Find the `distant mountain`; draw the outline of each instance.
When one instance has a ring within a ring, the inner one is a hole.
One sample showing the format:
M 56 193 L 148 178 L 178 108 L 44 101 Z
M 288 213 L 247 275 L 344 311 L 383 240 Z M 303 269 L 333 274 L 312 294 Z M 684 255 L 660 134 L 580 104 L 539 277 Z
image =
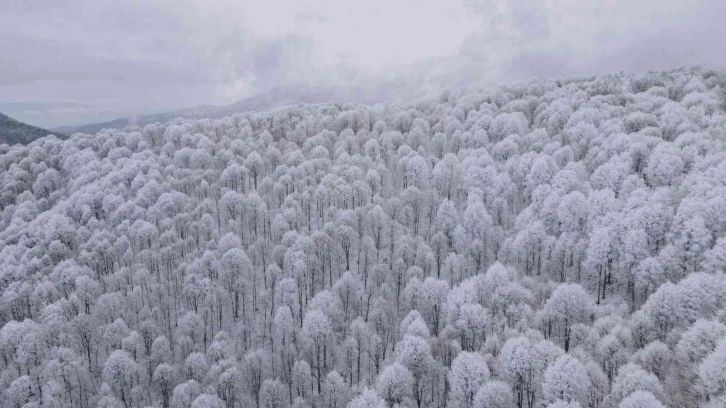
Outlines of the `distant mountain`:
M 205 105 L 164 113 L 134 117 L 120 118 L 112 121 L 76 126 L 57 127 L 53 129 L 68 134 L 79 132 L 86 133 L 96 133 L 101 130 L 111 128 L 121 129 L 131 125 L 137 125 L 141 126 L 158 122 L 163 123 L 178 118 L 193 119 L 226 117 L 235 114 L 264 111 L 286 105 L 308 103 L 332 103 L 344 101 L 350 101 L 355 97 L 355 102 L 369 103 L 379 99 L 379 95 L 359 92 L 359 90 L 328 87 L 318 87 L 298 86 L 296 87 L 281 87 L 250 97 L 238 101 L 229 105 L 219 106 Z
M 0 113 L 0 144 L 6 143 L 10 145 L 19 144 L 28 144 L 39 138 L 53 134 L 58 137 L 64 139 L 68 137 L 65 134 L 40 128 L 21 122 Z

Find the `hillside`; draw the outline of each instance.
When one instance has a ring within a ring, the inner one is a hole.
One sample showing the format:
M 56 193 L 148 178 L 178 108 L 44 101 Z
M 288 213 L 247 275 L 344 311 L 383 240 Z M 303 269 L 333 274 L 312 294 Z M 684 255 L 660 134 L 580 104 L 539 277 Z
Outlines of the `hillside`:
M 0 147 L 0 407 L 345 408 L 713 408 L 726 406 L 726 126 L 722 79 L 713 71 L 695 68 L 660 72 L 532 80 L 484 90 L 451 90 L 431 99 L 389 104 L 302 104 L 211 119 L 187 119 L 74 136 L 69 139 L 40 138 L 28 146 Z
M 37 139 L 53 134 L 60 138 L 66 138 L 64 134 L 43 129 L 21 122 L 0 113 L 0 144 L 6 143 L 10 145 L 19 144 L 24 144 L 26 145 Z

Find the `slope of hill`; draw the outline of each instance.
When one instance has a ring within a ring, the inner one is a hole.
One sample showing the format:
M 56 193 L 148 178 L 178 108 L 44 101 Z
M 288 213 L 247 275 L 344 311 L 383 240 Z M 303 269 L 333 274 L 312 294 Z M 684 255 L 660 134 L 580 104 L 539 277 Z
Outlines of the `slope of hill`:
M 0 407 L 90 407 L 461 408 L 723 408 L 726 404 L 726 118 L 722 101 L 723 82 L 711 70 L 684 69 L 667 72 L 557 80 L 537 79 L 479 92 L 468 89 L 443 93 L 436 99 L 382 105 L 338 104 L 296 105 L 248 115 L 202 120 L 190 119 L 132 129 L 76 135 L 67 141 L 43 138 L 32 146 L 0 146 Z
M 1 113 L 0 114 L 0 145 L 5 143 L 10 145 L 19 144 L 28 144 L 37 139 L 43 137 L 53 134 L 60 138 L 67 138 L 64 134 L 40 128 L 18 121 Z

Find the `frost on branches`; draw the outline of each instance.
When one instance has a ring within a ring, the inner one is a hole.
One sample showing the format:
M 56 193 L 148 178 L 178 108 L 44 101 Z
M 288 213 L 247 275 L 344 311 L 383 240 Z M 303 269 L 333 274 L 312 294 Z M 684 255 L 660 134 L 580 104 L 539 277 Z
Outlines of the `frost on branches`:
M 726 126 L 724 76 L 702 69 L 560 80 L 533 80 L 486 91 L 447 91 L 434 100 L 371 106 L 348 104 L 302 105 L 214 120 L 183 121 L 75 135 L 64 141 L 49 136 L 25 146 L 0 145 L 0 407 L 314 408 L 403 407 L 430 408 L 611 408 L 724 407 L 726 400 Z

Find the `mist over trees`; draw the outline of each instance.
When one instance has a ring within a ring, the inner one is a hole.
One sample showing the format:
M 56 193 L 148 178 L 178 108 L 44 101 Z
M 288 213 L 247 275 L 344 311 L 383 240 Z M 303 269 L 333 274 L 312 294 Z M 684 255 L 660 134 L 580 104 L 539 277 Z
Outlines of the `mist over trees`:
M 25 146 L 0 145 L 0 407 L 317 408 L 409 407 L 424 408 L 588 408 L 723 407 L 726 402 L 726 125 L 723 79 L 713 71 L 696 68 L 660 73 L 624 74 L 565 80 L 532 80 L 485 91 L 447 91 L 434 100 L 371 106 L 352 104 L 304 105 L 211 120 L 184 120 L 72 136 L 68 141 L 46 136 Z

